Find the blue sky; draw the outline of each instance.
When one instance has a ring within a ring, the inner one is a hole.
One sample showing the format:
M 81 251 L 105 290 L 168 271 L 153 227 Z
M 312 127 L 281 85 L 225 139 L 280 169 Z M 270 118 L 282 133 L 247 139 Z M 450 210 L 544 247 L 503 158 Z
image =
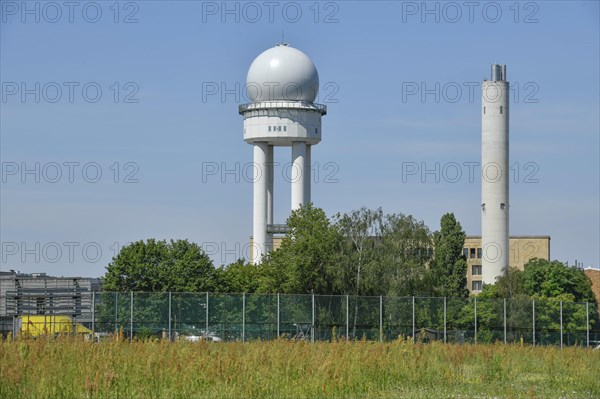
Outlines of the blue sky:
M 252 159 L 252 148 L 242 140 L 242 119 L 237 112 L 248 67 L 259 53 L 281 41 L 283 31 L 286 42 L 310 55 L 318 68 L 321 88 L 319 100 L 329 107 L 323 122 L 323 141 L 313 148 L 313 201 L 330 215 L 364 206 L 413 215 L 435 230 L 443 213 L 453 211 L 469 235 L 480 234 L 480 176 L 469 179 L 469 165 L 481 158 L 480 81 L 489 76 L 490 63 L 506 64 L 513 89 L 510 128 L 512 174 L 510 232 L 514 235 L 551 235 L 551 258 L 597 267 L 600 263 L 599 132 L 600 87 L 599 2 L 474 2 L 471 10 L 461 2 L 287 2 L 223 2 L 168 1 L 110 2 L 74 2 L 71 10 L 59 2 L 27 2 L 29 14 L 21 2 L 2 1 L 0 34 L 2 194 L 1 199 L 2 270 L 39 271 L 57 275 L 101 276 L 118 247 L 134 240 L 184 238 L 204 245 L 216 264 L 229 263 L 246 254 L 252 223 L 252 189 L 245 167 Z M 275 220 L 283 222 L 289 214 L 290 188 L 280 169 L 275 184 Z M 290 148 L 277 148 L 275 159 L 283 165 L 290 159 Z M 407 165 L 418 165 L 419 173 L 407 176 Z M 421 176 L 421 168 L 435 171 Z M 463 175 L 455 179 L 458 164 Z

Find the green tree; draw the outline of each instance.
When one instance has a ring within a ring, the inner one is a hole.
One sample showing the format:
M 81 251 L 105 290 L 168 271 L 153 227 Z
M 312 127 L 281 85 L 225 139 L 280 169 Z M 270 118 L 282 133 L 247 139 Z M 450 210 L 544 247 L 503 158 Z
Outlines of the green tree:
M 369 271 L 369 266 L 373 266 L 376 251 L 378 250 L 377 243 L 381 241 L 381 230 L 383 215 L 381 207 L 374 211 L 364 208 L 345 214 L 335 216 L 335 225 L 342 239 L 340 250 L 340 267 L 336 269 L 336 280 L 334 284 L 343 294 L 364 295 L 374 294 L 378 287 L 373 285 L 373 278 Z
M 431 257 L 432 240 L 430 231 L 423 221 L 418 221 L 414 217 L 401 214 L 388 214 L 383 219 L 381 230 L 381 246 L 377 265 L 379 273 L 376 283 L 380 288 L 378 294 L 395 296 L 428 295 L 430 287 L 428 267 Z
M 258 265 L 250 264 L 246 263 L 241 259 L 221 269 L 217 269 L 220 276 L 219 278 L 220 284 L 218 291 L 226 293 L 251 293 L 256 292 L 259 287 L 259 282 L 260 270 Z
M 263 292 L 302 293 L 311 293 L 328 294 L 333 292 L 332 276 L 338 264 L 339 235 L 326 216 L 325 211 L 309 204 L 293 211 L 287 221 L 290 230 L 282 240 L 280 248 L 267 256 L 260 266 L 260 279 L 258 290 Z
M 594 302 L 594 296 L 591 287 L 591 281 L 581 269 L 567 266 L 561 262 L 535 258 L 528 261 L 525 266 L 523 271 L 524 287 L 527 293 L 532 296 L 537 296 L 541 298 L 550 298 L 557 297 L 563 294 L 571 294 L 575 302 Z
M 507 273 L 497 277 L 495 284 L 486 284 L 479 296 L 485 298 L 508 298 L 525 299 L 529 297 L 524 286 L 524 281 L 525 275 L 522 271 L 514 267 L 510 267 Z
M 448 213 L 442 216 L 440 224 L 440 230 L 433 233 L 434 251 L 434 258 L 431 264 L 431 276 L 433 283 L 433 293 L 438 296 L 445 297 L 468 297 L 469 292 L 466 286 L 467 282 L 466 276 L 467 270 L 467 262 L 462 252 L 466 235 L 453 213 Z
M 480 296 L 491 298 L 532 298 L 545 299 L 560 298 L 576 302 L 594 302 L 594 296 L 591 288 L 592 283 L 583 270 L 565 265 L 561 262 L 534 258 L 526 263 L 523 271 L 511 267 L 507 274 L 498 278 L 495 284 L 485 286 Z
M 166 242 L 152 239 L 145 241 L 141 240 L 123 247 L 108 266 L 103 283 L 103 290 L 108 291 L 145 291 L 149 292 L 164 291 L 193 292 L 214 291 L 218 286 L 218 276 L 211 260 L 197 244 L 182 240 Z
M 498 278 L 495 284 L 485 285 L 483 291 L 478 296 L 478 316 L 480 330 L 492 330 L 494 325 L 485 318 L 486 314 L 498 314 L 497 310 L 491 308 L 492 304 L 498 304 L 499 298 L 508 298 L 508 329 L 514 340 L 524 333 L 518 331 L 518 326 L 529 326 L 532 318 L 532 300 L 536 300 L 535 311 L 537 334 L 537 341 L 544 343 L 558 343 L 560 339 L 560 309 L 562 300 L 563 314 L 563 330 L 566 335 L 583 342 L 586 329 L 586 306 L 583 302 L 592 302 L 594 297 L 591 288 L 591 282 L 582 270 L 568 266 L 558 261 L 551 261 L 540 259 L 532 259 L 526 263 L 523 271 L 511 267 L 508 273 Z M 597 317 L 596 311 L 592 311 L 590 315 L 590 326 L 595 325 Z
M 372 270 L 376 263 L 376 245 L 381 239 L 381 230 L 383 215 L 381 207 L 374 211 L 362 207 L 349 213 L 335 216 L 336 221 L 335 225 L 341 237 L 339 267 L 334 269 L 336 279 L 334 283 L 341 292 L 355 296 L 372 294 L 379 288 L 372 285 L 374 281 Z M 359 309 L 361 301 L 357 298 L 353 298 L 352 336 L 356 338 Z

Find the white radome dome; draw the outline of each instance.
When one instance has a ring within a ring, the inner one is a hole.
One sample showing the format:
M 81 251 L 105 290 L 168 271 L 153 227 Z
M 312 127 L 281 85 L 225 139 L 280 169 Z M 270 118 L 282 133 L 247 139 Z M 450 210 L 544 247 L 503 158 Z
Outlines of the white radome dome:
M 303 101 L 314 102 L 318 94 L 319 80 L 317 69 L 311 59 L 301 51 L 284 44 L 280 44 L 275 47 L 268 49 L 255 58 L 250 67 L 247 75 L 246 86 L 249 99 L 253 102 L 282 100 L 293 101 Z

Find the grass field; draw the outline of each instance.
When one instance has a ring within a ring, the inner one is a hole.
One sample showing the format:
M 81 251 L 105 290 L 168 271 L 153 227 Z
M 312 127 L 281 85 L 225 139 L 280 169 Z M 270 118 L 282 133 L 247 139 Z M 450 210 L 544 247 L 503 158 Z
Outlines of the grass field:
M 0 343 L 0 398 L 298 398 L 445 398 L 449 397 L 564 398 L 600 398 L 600 351 L 573 348 L 537 347 L 514 345 L 475 345 L 415 344 L 400 340 L 390 343 L 358 342 L 311 343 L 282 341 L 244 343 L 132 342 L 111 342 L 93 343 L 70 339 L 39 339 Z

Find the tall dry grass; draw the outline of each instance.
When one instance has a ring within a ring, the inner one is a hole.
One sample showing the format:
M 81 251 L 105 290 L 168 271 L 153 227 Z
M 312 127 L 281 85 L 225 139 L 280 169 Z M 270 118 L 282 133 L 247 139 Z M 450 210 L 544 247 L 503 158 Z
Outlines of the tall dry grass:
M 283 341 L 246 343 L 128 342 L 119 341 L 91 343 L 76 339 L 39 339 L 1 342 L 0 350 L 0 398 L 268 398 L 437 398 L 450 397 L 565 398 L 600 398 L 600 352 L 578 348 L 535 347 L 512 345 L 474 345 L 416 344 L 401 340 L 389 343 L 355 342 L 308 343 Z

